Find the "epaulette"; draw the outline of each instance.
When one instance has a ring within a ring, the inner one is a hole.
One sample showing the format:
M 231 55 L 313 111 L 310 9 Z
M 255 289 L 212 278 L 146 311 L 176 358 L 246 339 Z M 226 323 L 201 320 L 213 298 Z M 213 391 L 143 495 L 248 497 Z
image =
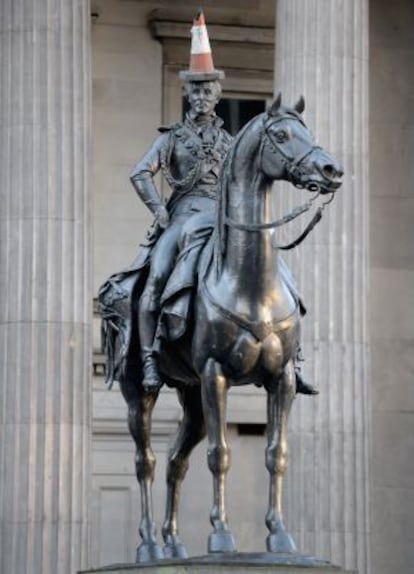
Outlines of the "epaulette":
M 157 129 L 160 133 L 164 133 L 172 131 L 176 129 L 182 125 L 181 123 L 175 123 L 168 126 L 161 126 Z

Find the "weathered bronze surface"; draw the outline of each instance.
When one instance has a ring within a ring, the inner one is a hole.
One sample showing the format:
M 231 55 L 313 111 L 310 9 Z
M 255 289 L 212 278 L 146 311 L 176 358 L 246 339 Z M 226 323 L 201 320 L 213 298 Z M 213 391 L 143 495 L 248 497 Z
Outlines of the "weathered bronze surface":
M 199 255 L 201 245 L 199 237 L 197 250 L 192 240 L 199 231 L 212 229 L 218 191 L 221 165 L 230 145 L 231 137 L 221 126 L 223 122 L 216 116 L 214 111 L 221 91 L 220 83 L 216 80 L 185 83 L 190 109 L 184 122 L 162 129 L 162 133 L 145 156 L 135 167 L 131 175 L 131 180 L 138 194 L 155 215 L 154 244 L 151 250 L 149 273 L 140 301 L 139 316 L 139 329 L 144 377 L 142 383 L 145 389 L 154 391 L 162 385 L 154 349 L 154 343 L 161 310 L 161 301 L 177 257 L 185 233 L 188 237 L 187 242 L 192 241 L 192 259 Z M 173 191 L 166 207 L 162 202 L 153 182 L 153 177 L 160 169 Z M 183 278 L 178 278 L 178 285 L 170 283 L 169 290 L 182 287 Z M 182 274 L 187 275 L 188 264 Z
M 190 82 L 187 87 L 191 110 L 185 121 L 164 131 L 146 156 L 136 166 L 131 177 L 136 190 L 155 215 L 155 222 L 137 259 L 130 269 L 113 276 L 102 286 L 99 297 L 104 326 L 109 382 L 117 379 L 128 406 L 129 427 L 136 445 L 136 471 L 141 490 L 142 513 L 139 531 L 142 541 L 137 551 L 137 562 L 187 556 L 178 534 L 177 516 L 180 488 L 188 466 L 189 455 L 196 444 L 208 435 L 208 464 L 213 476 L 214 497 L 210 517 L 213 528 L 208 541 L 208 552 L 213 553 L 236 552 L 236 545 L 226 517 L 225 484 L 230 462 L 230 451 L 226 436 L 226 400 L 230 385 L 256 384 L 268 392 L 266 466 L 270 476 L 269 503 L 265 521 L 269 532 L 266 543 L 268 552 L 295 555 L 296 547 L 284 524 L 282 514 L 282 483 L 288 458 L 287 422 L 298 384 L 294 366 L 299 336 L 300 302 L 278 250 L 293 247 L 303 240 L 321 217 L 321 207 L 300 237 L 289 246 L 276 246 L 271 231 L 309 209 L 310 202 L 276 221 L 270 221 L 270 205 L 279 180 L 285 180 L 315 196 L 332 194 L 341 186 L 342 168 L 315 143 L 301 116 L 304 106 L 303 98 L 292 108 L 283 106 L 279 96 L 269 110 L 250 121 L 232 142 L 213 114 L 220 88 L 216 80 L 206 82 Z M 162 532 L 165 548 L 158 547 L 151 503 L 151 490 L 155 462 L 150 440 L 152 412 L 162 383 L 176 389 L 183 408 L 183 416 L 174 445 L 169 454 L 167 473 L 167 506 Z M 161 201 L 151 178 L 160 168 L 174 191 L 166 208 Z

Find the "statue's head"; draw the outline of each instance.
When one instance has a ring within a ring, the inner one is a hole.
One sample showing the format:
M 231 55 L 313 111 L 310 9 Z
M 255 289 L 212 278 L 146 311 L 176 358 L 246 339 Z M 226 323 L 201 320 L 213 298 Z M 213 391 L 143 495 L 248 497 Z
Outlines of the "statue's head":
M 213 61 L 207 30 L 203 13 L 199 12 L 193 24 L 190 62 L 189 69 L 180 72 L 179 77 L 185 81 L 185 94 L 187 97 L 193 114 L 198 115 L 209 115 L 213 112 L 215 107 L 219 100 L 221 92 L 221 85 L 219 81 L 225 77 L 224 72 L 215 68 Z
M 186 81 L 184 88 L 185 94 L 188 100 L 190 107 L 193 116 L 207 116 L 212 114 L 220 98 L 221 92 L 221 83 L 217 80 L 195 81 Z

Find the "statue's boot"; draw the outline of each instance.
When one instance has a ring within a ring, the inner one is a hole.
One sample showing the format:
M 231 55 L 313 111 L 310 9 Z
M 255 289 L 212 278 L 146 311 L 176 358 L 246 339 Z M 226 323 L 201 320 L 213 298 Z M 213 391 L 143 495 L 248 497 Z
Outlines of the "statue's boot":
M 143 369 L 143 377 L 142 384 L 146 392 L 155 393 L 162 387 L 162 383 L 158 368 L 156 357 L 154 355 L 152 349 L 143 346 L 141 354 Z
M 162 382 L 159 372 L 157 358 L 153 351 L 154 341 L 158 322 L 159 310 L 158 300 L 154 294 L 153 284 L 148 284 L 140 299 L 139 322 L 139 332 L 141 347 L 141 354 L 143 373 L 142 385 L 145 392 L 152 393 L 157 393 L 162 386 Z
M 315 395 L 319 394 L 319 390 L 309 383 L 308 383 L 303 379 L 301 374 L 299 371 L 295 371 L 296 379 L 296 393 L 304 394 L 305 395 Z

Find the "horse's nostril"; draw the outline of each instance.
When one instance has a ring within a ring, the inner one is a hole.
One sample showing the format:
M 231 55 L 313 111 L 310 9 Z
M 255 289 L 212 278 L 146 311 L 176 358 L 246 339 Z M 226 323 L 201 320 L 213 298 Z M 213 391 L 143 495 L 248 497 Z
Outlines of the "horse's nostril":
M 327 164 L 323 166 L 322 170 L 322 174 L 326 177 L 330 179 L 338 179 L 342 178 L 343 174 L 343 171 L 341 167 L 333 164 Z
M 337 175 L 337 171 L 333 165 L 332 164 L 328 164 L 323 167 L 323 173 L 326 177 L 333 178 Z

